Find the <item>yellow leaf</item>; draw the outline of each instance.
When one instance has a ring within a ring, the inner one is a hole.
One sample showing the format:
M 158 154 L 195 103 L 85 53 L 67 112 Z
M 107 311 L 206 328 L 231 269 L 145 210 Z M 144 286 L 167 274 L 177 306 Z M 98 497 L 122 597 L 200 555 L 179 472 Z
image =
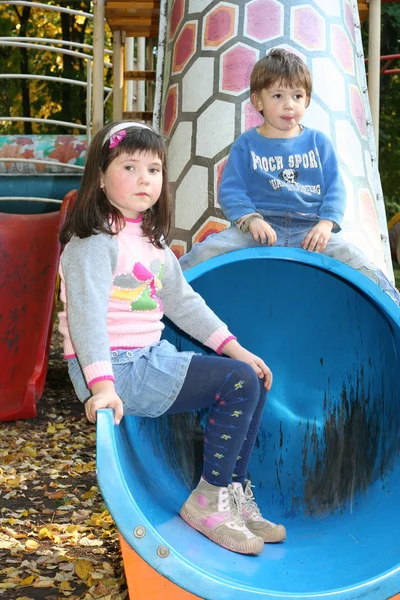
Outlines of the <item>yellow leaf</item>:
M 32 539 L 28 539 L 25 544 L 25 548 L 29 550 L 34 550 L 38 548 L 39 547 L 39 543 Z
M 41 528 L 39 531 L 38 535 L 39 539 L 50 538 L 51 540 L 51 535 L 50 531 L 46 528 Z
M 20 596 L 15 599 L 17 600 L 34 600 L 30 597 L 24 596 L 22 597 Z
M 47 429 L 47 433 L 53 434 L 56 433 L 57 430 L 55 426 L 54 428 L 54 425 L 49 424 Z
M 32 457 L 35 457 L 37 453 L 34 449 L 28 446 L 24 446 L 26 447 L 23 449 L 25 453 Z
M 108 531 L 104 530 L 103 531 L 100 537 L 103 538 L 101 539 L 113 537 L 114 533 L 112 531 Z
M 71 587 L 69 581 L 64 580 L 64 581 L 61 582 L 59 586 L 59 589 L 65 591 L 73 590 L 74 588 Z
M 93 566 L 91 562 L 91 561 L 83 559 L 81 560 L 76 561 L 75 566 L 75 571 L 79 578 L 83 580 L 84 581 L 89 578 L 93 570 Z
M 55 500 L 64 498 L 65 496 L 65 492 L 61 490 L 57 490 L 56 492 L 45 492 L 45 494 L 44 495 L 51 499 Z
M 82 495 L 82 499 L 84 500 L 92 498 L 97 495 L 97 487 L 95 490 L 93 487 L 88 491 L 87 491 Z
M 105 573 L 112 574 L 114 571 L 112 566 L 108 563 L 107 562 L 103 562 L 102 564 L 102 568 Z
M 29 586 L 32 584 L 36 577 L 35 575 L 31 575 L 27 577 L 19 582 L 19 585 L 22 586 Z
M 117 583 L 116 579 L 114 578 L 104 578 L 101 583 L 106 586 L 109 587 L 115 586 Z
M 47 588 L 54 587 L 54 583 L 52 579 L 48 577 L 41 577 L 33 583 L 33 587 L 42 588 Z

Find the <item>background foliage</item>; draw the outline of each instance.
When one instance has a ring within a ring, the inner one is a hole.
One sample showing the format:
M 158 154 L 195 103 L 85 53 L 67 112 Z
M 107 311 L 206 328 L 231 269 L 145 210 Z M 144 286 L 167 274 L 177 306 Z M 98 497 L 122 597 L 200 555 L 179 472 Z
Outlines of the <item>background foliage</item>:
M 382 74 L 381 79 L 380 143 L 379 152 L 379 167 L 385 200 L 386 211 L 388 220 L 400 210 L 400 81 L 400 74 L 386 75 Z M 400 53 L 400 3 L 382 4 L 382 31 L 381 56 Z M 368 21 L 365 21 L 362 30 L 365 57 L 368 55 Z M 396 60 L 389 64 L 382 60 L 382 70 L 400 68 L 400 60 Z
M 79 57 L 40 50 L 6 46 L 1 48 L 0 73 L 21 73 L 38 75 L 38 79 L 32 80 L 2 79 L 0 89 L 0 116 L 18 116 L 44 118 L 86 124 L 86 88 L 65 83 L 40 80 L 40 76 L 49 76 L 62 77 L 78 81 L 86 81 L 86 60 Z M 93 41 L 93 21 L 88 18 L 27 6 L 0 5 L 0 36 L 40 38 L 53 38 L 92 45 Z M 28 135 L 34 133 L 48 134 L 53 133 L 60 133 L 60 126 L 48 124 L 19 123 L 4 121 L 1 126 L 1 134 L 22 133 Z M 56 5 L 76 10 L 93 13 L 91 0 L 60 0 Z M 112 35 L 106 26 L 105 47 L 112 49 Z M 105 68 L 105 85 L 110 86 L 112 78 L 111 68 Z M 79 50 L 71 46 L 62 46 L 66 49 L 92 54 L 91 49 Z M 71 134 L 83 133 L 80 129 L 73 130 L 62 127 L 62 131 Z M 112 108 L 110 102 L 106 107 L 106 118 Z

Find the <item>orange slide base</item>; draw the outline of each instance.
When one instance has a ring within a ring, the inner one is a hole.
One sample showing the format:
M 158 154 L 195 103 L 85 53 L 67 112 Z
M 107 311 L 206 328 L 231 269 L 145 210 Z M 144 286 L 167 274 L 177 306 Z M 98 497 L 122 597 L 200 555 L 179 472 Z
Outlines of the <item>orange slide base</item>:
M 203 600 L 199 597 L 194 595 L 181 588 L 160 574 L 147 564 L 128 544 L 120 534 L 120 541 L 129 593 L 129 597 L 134 600 Z
M 192 594 L 181 588 L 160 574 L 151 567 L 133 550 L 120 534 L 119 535 L 124 564 L 124 568 L 129 592 L 129 598 L 136 600 L 203 600 L 199 597 Z M 400 593 L 387 599 L 388 600 L 400 600 Z

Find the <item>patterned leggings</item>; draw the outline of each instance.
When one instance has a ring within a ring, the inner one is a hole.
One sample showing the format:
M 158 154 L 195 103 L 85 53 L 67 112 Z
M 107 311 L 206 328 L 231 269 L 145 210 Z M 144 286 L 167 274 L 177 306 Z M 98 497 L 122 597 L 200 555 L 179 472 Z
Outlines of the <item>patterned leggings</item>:
M 227 358 L 193 355 L 184 384 L 177 398 L 166 414 L 174 414 L 186 412 L 190 410 L 212 407 L 205 429 L 203 478 L 212 485 L 227 486 L 234 480 L 243 483 L 247 475 L 247 468 L 259 428 L 266 399 L 266 392 L 263 386 L 264 381 L 259 379 L 252 368 L 243 362 Z

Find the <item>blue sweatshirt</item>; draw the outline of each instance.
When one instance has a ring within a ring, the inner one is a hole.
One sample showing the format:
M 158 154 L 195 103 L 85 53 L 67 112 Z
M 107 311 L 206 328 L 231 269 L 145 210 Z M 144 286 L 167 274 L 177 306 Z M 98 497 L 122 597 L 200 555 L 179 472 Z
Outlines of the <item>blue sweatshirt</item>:
M 332 144 L 322 132 L 305 127 L 297 137 L 289 138 L 267 138 L 258 133 L 256 127 L 241 134 L 233 144 L 223 175 L 219 191 L 219 201 L 225 215 L 229 220 L 234 221 L 250 213 L 266 211 L 286 211 L 316 214 L 322 219 L 328 219 L 341 226 L 345 207 L 345 188 L 339 172 L 337 159 Z

